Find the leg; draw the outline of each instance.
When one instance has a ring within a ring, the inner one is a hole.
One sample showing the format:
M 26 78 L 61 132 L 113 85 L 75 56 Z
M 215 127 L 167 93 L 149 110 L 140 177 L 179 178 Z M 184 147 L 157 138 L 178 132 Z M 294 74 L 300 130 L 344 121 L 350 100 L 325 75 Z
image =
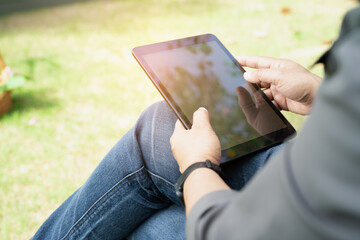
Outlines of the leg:
M 144 239 L 151 240 L 166 240 L 170 239 L 175 240 L 186 240 L 185 231 L 185 223 L 186 221 L 184 209 L 180 206 L 174 204 L 168 208 L 162 210 L 158 212 L 152 216 L 137 228 L 127 239 L 130 240 Z
M 125 237 L 131 232 L 142 222 L 160 209 L 166 208 L 172 204 L 172 200 L 177 201 L 172 188 L 172 183 L 180 174 L 170 148 L 169 141 L 176 118 L 165 103 L 158 103 L 147 109 L 141 116 L 136 124 L 113 148 L 105 157 L 89 178 L 86 183 L 64 202 L 48 219 L 37 232 L 33 239 L 120 239 Z
M 137 228 L 128 238 L 129 240 L 142 239 L 154 240 L 171 239 L 180 239 L 178 240 L 186 239 L 185 226 L 186 219 L 184 209 L 177 205 L 173 205 L 170 207 L 162 210 L 153 215 Z M 250 155 L 243 159 L 239 159 L 222 166 L 226 177 L 225 181 L 234 189 L 240 190 L 265 163 L 270 157 L 273 154 L 283 146 L 279 145 L 263 151 Z
M 169 140 L 172 133 L 176 117 L 165 103 L 161 102 L 147 109 L 141 116 L 136 124 L 114 147 L 102 161 L 84 185 L 79 189 L 57 209 L 41 227 L 33 239 L 98 239 L 115 239 L 124 238 L 146 219 L 161 209 L 169 207 L 173 202 L 179 204 L 173 189 L 173 184 L 180 175 L 176 161 L 172 156 Z M 239 170 L 224 167 L 225 173 L 229 172 L 229 176 L 226 180 L 233 188 L 238 189 L 244 185 L 250 175 L 265 162 L 264 157 L 257 158 L 256 156 L 264 156 L 269 154 L 260 153 L 251 157 L 255 160 L 247 160 L 249 164 L 234 163 Z
M 284 145 L 278 145 L 268 149 L 259 151 L 259 152 L 251 154 L 240 159 L 238 159 L 222 165 L 222 169 L 225 175 L 225 179 L 224 180 L 232 189 L 239 190 L 257 173 L 259 169 L 261 169 L 274 153 L 276 153 Z

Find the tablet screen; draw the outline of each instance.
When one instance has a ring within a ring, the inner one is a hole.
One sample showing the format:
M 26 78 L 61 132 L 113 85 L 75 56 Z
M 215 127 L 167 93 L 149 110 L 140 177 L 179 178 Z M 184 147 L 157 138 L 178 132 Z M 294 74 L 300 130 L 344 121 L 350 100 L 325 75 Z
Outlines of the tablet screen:
M 177 41 L 169 42 L 166 48 L 158 51 L 144 53 L 142 57 L 150 71 L 152 77 L 181 114 L 182 119 L 191 126 L 193 113 L 200 107 L 205 107 L 209 112 L 211 125 L 219 138 L 223 152 L 225 151 L 228 158 L 240 154 L 236 146 L 267 136 L 258 145 L 265 145 L 264 140 L 270 142 L 274 140 L 272 133 L 288 128 L 288 123 L 285 122 L 283 117 L 276 112 L 259 88 L 252 84 L 248 84 L 243 77 L 243 70 L 236 61 L 224 48 L 218 40 L 214 40 L 195 42 L 188 44 Z M 249 147 L 254 149 L 254 142 Z

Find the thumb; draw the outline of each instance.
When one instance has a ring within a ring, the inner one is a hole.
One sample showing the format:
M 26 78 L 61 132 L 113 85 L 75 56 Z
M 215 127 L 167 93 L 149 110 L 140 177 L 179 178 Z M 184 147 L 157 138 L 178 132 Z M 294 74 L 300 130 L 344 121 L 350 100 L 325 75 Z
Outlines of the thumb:
M 208 111 L 203 107 L 201 107 L 196 111 L 194 112 L 193 117 L 193 123 L 192 127 L 195 128 L 208 128 L 212 129 L 210 122 L 209 115 Z

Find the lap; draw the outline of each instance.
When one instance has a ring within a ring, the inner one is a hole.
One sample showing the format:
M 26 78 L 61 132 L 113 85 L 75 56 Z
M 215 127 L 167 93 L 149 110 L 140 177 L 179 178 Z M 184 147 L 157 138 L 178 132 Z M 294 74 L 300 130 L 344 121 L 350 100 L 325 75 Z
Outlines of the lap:
M 175 115 L 165 102 L 159 102 L 147 109 L 139 120 L 143 132 L 142 136 L 146 135 L 149 137 L 140 137 L 140 141 L 146 148 L 144 157 L 146 166 L 149 171 L 152 175 L 154 183 L 158 186 L 160 190 L 164 188 L 160 182 L 163 178 L 168 184 L 165 194 L 171 195 L 170 198 L 176 198 L 173 185 L 180 175 L 176 161 L 171 153 L 170 140 L 176 119 Z M 152 216 L 143 223 L 132 233 L 128 239 L 185 239 L 185 223 L 186 219 L 184 209 L 178 205 L 173 205 L 168 208 L 161 210 Z M 251 178 L 281 146 L 280 145 L 247 156 L 241 159 L 237 159 L 222 166 L 225 176 L 225 180 L 232 189 L 240 190 Z M 147 141 L 152 142 L 149 146 Z M 141 123 L 145 121 L 147 125 Z
M 186 218 L 184 210 L 181 206 L 173 205 L 169 207 L 158 212 L 148 219 L 133 232 L 127 239 L 130 240 L 142 239 L 155 240 L 166 240 L 170 239 L 177 240 L 181 240 L 186 239 L 185 234 L 185 226 Z
M 136 228 L 151 231 L 156 224 L 160 228 L 168 227 L 170 233 L 176 231 L 182 232 L 184 237 L 184 210 L 178 206 L 169 207 L 174 203 L 180 205 L 175 195 L 174 184 L 180 175 L 177 163 L 171 151 L 170 140 L 176 120 L 176 116 L 164 101 L 153 105 L 143 112 L 135 126 L 127 133 L 120 140 L 104 158 L 83 186 L 64 202 L 48 219 L 41 227 L 33 239 L 41 239 L 47 236 L 70 236 L 77 238 L 84 236 L 103 236 L 103 240 L 115 236 L 126 236 Z M 240 189 L 265 162 L 274 150 L 274 148 L 247 157 L 238 161 L 233 161 L 223 167 L 226 177 L 225 181 L 234 189 Z M 183 219 L 176 224 L 170 225 L 164 224 L 165 220 L 172 214 L 174 218 Z
M 144 162 L 145 166 L 153 176 L 156 184 L 157 176 L 167 181 L 171 187 L 176 182 L 180 175 L 177 163 L 172 154 L 170 143 L 170 138 L 173 132 L 175 123 L 177 118 L 166 102 L 163 101 L 156 103 L 147 109 L 138 120 L 137 127 L 139 133 L 139 141 L 141 145 L 144 158 Z M 267 160 L 280 146 L 276 146 L 247 156 L 243 158 L 232 161 L 222 166 L 224 172 L 226 177 L 224 179 L 230 187 L 237 190 L 241 189 L 256 172 L 264 165 Z

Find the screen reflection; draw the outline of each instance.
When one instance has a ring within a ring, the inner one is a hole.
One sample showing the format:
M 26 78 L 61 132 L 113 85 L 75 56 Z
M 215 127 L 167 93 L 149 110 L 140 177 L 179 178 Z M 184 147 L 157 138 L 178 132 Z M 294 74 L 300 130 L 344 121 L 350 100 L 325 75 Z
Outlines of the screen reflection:
M 209 111 L 211 124 L 219 139 L 223 150 L 248 141 L 286 127 L 286 126 L 280 118 L 265 101 L 260 93 L 251 85 L 246 82 L 243 77 L 240 69 L 236 64 L 221 48 L 215 40 L 210 42 L 197 44 L 189 46 L 181 46 L 181 42 L 176 47 L 169 45 L 168 50 L 145 55 L 144 59 L 153 71 L 156 77 L 167 90 L 172 99 L 176 102 L 187 118 L 191 121 L 194 112 L 200 107 L 204 107 Z

